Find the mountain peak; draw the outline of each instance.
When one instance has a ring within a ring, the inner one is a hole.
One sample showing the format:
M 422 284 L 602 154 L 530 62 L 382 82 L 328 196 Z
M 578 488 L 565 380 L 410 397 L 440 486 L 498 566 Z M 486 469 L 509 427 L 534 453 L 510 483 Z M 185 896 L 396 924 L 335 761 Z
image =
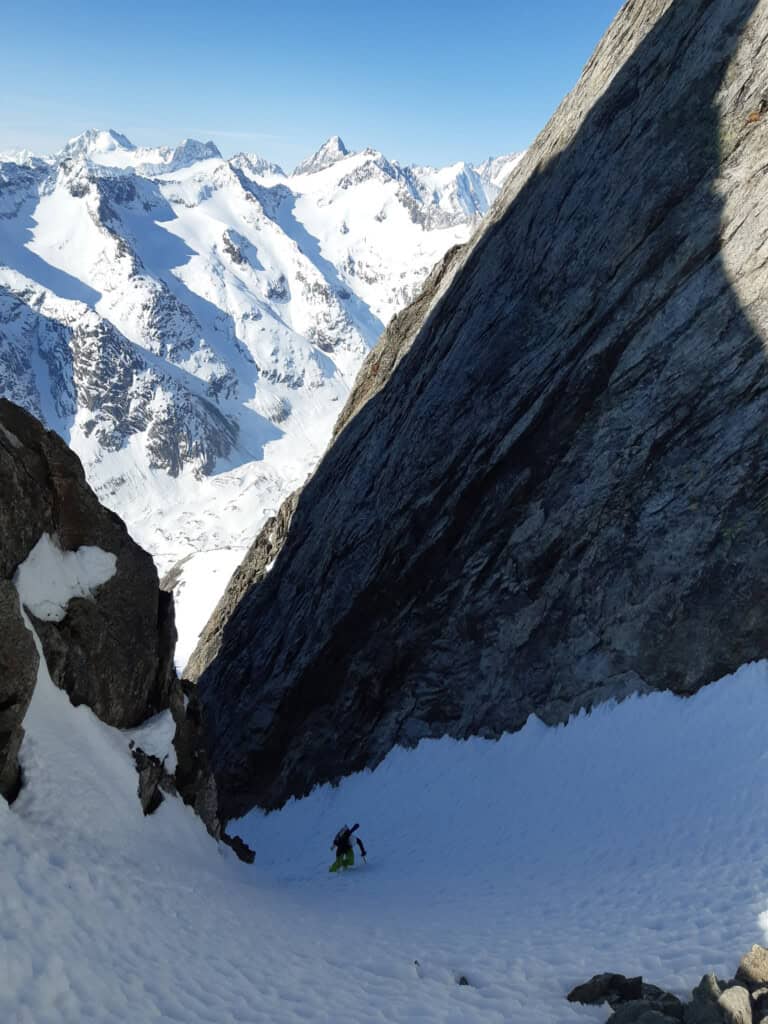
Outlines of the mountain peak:
M 133 151 L 137 147 L 125 136 L 113 129 L 88 129 L 67 141 L 60 155 L 64 156 L 89 155 L 93 153 L 105 153 L 120 150 Z
M 221 160 L 221 154 L 218 148 L 212 141 L 202 142 L 195 139 L 186 138 L 173 149 L 170 162 L 175 166 L 184 166 L 190 163 L 212 158 Z
M 349 155 L 350 152 L 339 135 L 334 135 L 329 138 L 312 156 L 299 163 L 293 171 L 293 175 L 312 173 L 322 170 Z
M 274 175 L 285 177 L 285 172 L 280 165 L 266 159 L 255 153 L 245 153 L 241 152 L 236 154 L 229 159 L 229 163 L 238 168 L 257 175 Z

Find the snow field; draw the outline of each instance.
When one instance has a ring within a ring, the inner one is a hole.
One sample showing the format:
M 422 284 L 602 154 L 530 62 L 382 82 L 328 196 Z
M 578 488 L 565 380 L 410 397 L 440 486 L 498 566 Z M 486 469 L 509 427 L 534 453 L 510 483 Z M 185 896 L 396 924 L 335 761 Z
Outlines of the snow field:
M 599 708 L 553 730 L 532 719 L 521 732 L 498 741 L 425 741 L 414 751 L 395 750 L 378 768 L 317 791 L 273 814 L 252 813 L 234 826 L 257 851 L 256 865 L 248 868 L 210 840 L 188 808 L 167 799 L 153 818 L 142 819 L 125 734 L 107 728 L 41 678 L 27 721 L 23 755 L 27 784 L 14 808 L 0 807 L 0 1019 L 17 1024 L 146 1021 L 291 1024 L 295 1021 L 560 1024 L 607 1019 L 607 1009 L 570 1006 L 563 998 L 571 986 L 602 970 L 635 972 L 684 996 L 708 968 L 728 977 L 750 944 L 763 941 L 768 902 L 768 862 L 763 827 L 766 815 L 768 665 L 751 665 L 685 701 L 661 693 Z M 329 875 L 331 837 L 344 821 L 359 821 L 370 861 L 343 875 Z
M 768 864 L 764 834 L 768 745 L 763 723 L 768 701 L 766 664 L 749 666 L 685 702 L 665 693 L 602 707 L 553 730 L 532 719 L 522 732 L 499 741 L 425 741 L 414 751 L 395 750 L 375 772 L 354 776 L 336 789 L 326 787 L 270 816 L 252 814 L 240 824 L 242 834 L 259 852 L 258 865 L 330 914 L 345 914 L 314 882 L 324 856 L 312 838 L 358 819 L 372 861 L 354 876 L 355 914 L 384 931 L 400 930 L 408 960 L 419 959 L 422 971 L 463 972 L 484 998 L 485 1020 L 557 1022 L 580 1019 L 606 1020 L 606 1011 L 570 1007 L 563 999 L 570 987 L 602 970 L 641 975 L 684 996 L 709 968 L 728 978 L 751 943 L 766 941 Z M 281 851 L 297 851 L 281 866 Z
M 235 547 L 198 552 L 188 557 L 181 568 L 179 581 L 174 588 L 174 602 L 179 635 L 175 652 L 175 661 L 178 672 L 182 673 L 196 645 L 200 633 L 206 624 L 216 602 L 224 592 L 231 576 L 246 555 L 247 548 Z

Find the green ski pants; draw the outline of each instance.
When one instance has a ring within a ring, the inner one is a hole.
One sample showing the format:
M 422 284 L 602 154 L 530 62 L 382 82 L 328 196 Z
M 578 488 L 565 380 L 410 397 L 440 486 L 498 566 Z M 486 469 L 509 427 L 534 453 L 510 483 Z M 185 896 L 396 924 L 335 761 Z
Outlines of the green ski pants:
M 339 854 L 333 864 L 329 868 L 329 872 L 335 872 L 342 868 L 346 869 L 355 865 L 354 850 L 350 849 Z

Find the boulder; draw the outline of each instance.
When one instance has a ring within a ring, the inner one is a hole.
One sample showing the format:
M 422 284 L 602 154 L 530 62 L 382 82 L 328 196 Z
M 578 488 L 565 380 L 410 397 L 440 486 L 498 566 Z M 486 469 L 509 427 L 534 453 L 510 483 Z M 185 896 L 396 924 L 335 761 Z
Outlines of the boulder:
M 643 983 L 642 990 L 642 998 L 654 1009 L 678 1021 L 682 1021 L 684 1008 L 682 1001 L 677 996 L 651 984 Z
M 589 981 L 575 987 L 567 996 L 568 1002 L 576 1002 L 584 1004 L 599 1004 L 607 1002 L 613 1007 L 621 1003 L 639 1000 L 642 996 L 643 983 L 641 977 L 628 978 L 621 974 L 613 973 L 603 973 L 592 977 Z
M 241 837 L 236 835 L 230 835 L 227 833 L 221 833 L 221 841 L 230 848 L 241 861 L 248 864 L 253 864 L 255 859 L 255 853 Z
M 740 962 L 736 974 L 736 979 L 751 990 L 768 987 L 768 949 L 755 944 Z
M 748 988 L 739 985 L 735 985 L 726 989 L 721 995 L 718 1001 L 720 1007 L 723 1012 L 723 1017 L 727 1024 L 753 1024 L 752 1004 Z
M 163 789 L 171 790 L 171 780 L 165 770 L 163 761 L 155 755 L 148 754 L 142 749 L 132 743 L 130 746 L 135 766 L 139 777 L 138 790 L 138 796 L 145 816 L 153 814 L 163 802 Z
M 762 987 L 757 989 L 753 989 L 751 993 L 751 997 L 753 1008 L 753 1020 L 756 1024 L 760 1024 L 764 1021 L 768 1021 L 768 987 Z
M 670 1016 L 646 1001 L 642 1000 L 625 1004 L 615 1011 L 608 1020 L 607 1024 L 678 1024 L 682 1017 Z
M 683 1004 L 678 998 L 656 986 L 644 983 L 641 977 L 627 978 L 620 974 L 607 974 L 595 975 L 590 981 L 573 989 L 567 996 L 568 1001 L 586 1004 L 599 1004 L 607 1002 L 615 1012 L 610 1016 L 608 1024 L 660 1024 L 664 1022 L 681 1022 L 683 1018 Z
M 719 1003 L 722 993 L 721 987 L 714 974 L 710 973 L 703 977 L 700 983 L 693 991 L 691 1001 L 685 1005 L 683 1017 L 684 1024 L 723 1024 L 726 1018 Z

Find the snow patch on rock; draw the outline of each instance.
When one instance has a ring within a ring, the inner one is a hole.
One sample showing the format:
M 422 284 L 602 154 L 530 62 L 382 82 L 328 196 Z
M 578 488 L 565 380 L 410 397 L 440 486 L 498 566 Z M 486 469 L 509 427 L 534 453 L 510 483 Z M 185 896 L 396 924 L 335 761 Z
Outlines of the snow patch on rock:
M 75 597 L 94 600 L 94 591 L 115 575 L 117 563 L 116 556 L 95 546 L 83 546 L 74 551 L 63 551 L 59 545 L 58 539 L 45 533 L 41 537 L 24 562 L 17 570 L 14 579 L 23 607 L 37 618 L 48 622 L 60 622 L 65 618 L 68 602 Z

